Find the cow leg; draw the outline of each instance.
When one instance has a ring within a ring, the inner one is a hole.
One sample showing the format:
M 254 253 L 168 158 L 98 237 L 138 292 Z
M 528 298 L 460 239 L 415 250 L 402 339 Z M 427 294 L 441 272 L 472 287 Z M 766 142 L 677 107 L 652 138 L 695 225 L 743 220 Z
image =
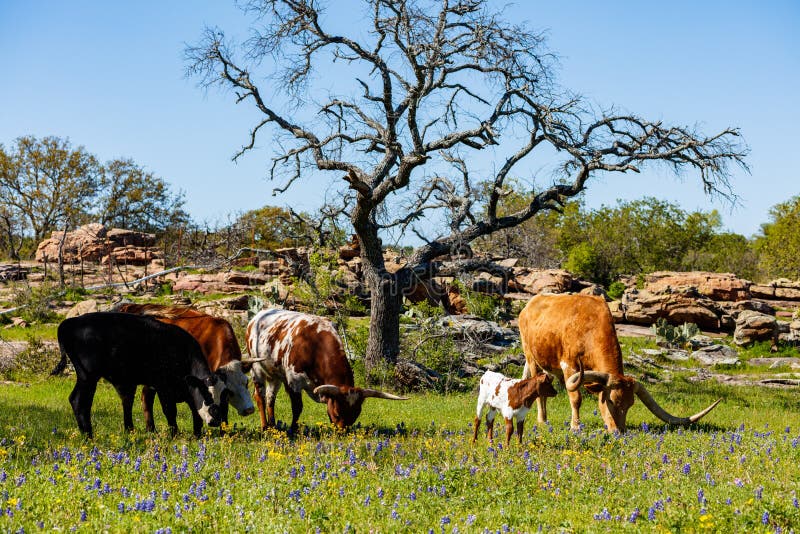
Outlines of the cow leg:
M 547 400 L 543 397 L 536 397 L 536 420 L 541 423 L 547 423 Z
M 296 392 L 287 387 L 286 388 L 290 398 L 292 411 L 292 420 L 289 432 L 291 435 L 295 435 L 298 429 L 298 421 L 303 408 L 302 399 L 302 392 Z
M 170 435 L 174 437 L 178 433 L 177 418 L 177 404 L 171 399 L 165 399 L 163 395 L 159 395 L 159 399 L 163 413 L 167 421 L 168 427 L 170 431 Z
M 254 385 L 255 391 L 254 395 L 261 420 L 261 425 L 262 431 L 275 426 L 274 405 L 280 383 L 262 383 L 254 381 Z
M 93 431 L 90 417 L 90 413 L 94 395 L 96 390 L 97 382 L 89 380 L 84 381 L 78 380 L 74 388 L 69 397 L 70 402 L 80 431 L 86 434 L 89 438 L 93 438 Z
M 520 445 L 521 444 L 522 444 L 523 435 L 524 431 L 524 418 L 517 420 L 517 433 Z
M 253 380 L 254 388 L 254 397 L 261 422 L 261 427 L 262 431 L 266 429 L 268 425 L 267 417 L 265 411 L 265 388 L 264 384 Z
M 123 422 L 125 431 L 132 432 L 134 429 L 132 417 L 132 408 L 134 401 L 136 385 L 114 385 L 115 388 L 121 400 L 123 409 Z
M 577 391 L 567 392 L 569 397 L 572 411 L 571 429 L 575 431 L 580 429 L 580 424 L 579 411 L 582 403 L 582 399 L 580 391 L 576 390 Z
M 476 409 L 476 416 L 474 422 L 474 431 L 473 435 L 472 444 L 476 442 L 480 426 L 481 416 L 484 406 L 484 405 L 481 399 L 479 399 Z
M 487 410 L 486 418 L 487 434 L 487 438 L 490 443 L 493 443 L 493 425 L 496 411 L 493 409 Z
M 200 438 L 202 434 L 203 421 L 199 414 L 195 409 L 192 409 L 193 434 L 196 438 Z
M 505 425 L 506 433 L 505 446 L 507 450 L 510 444 L 510 440 L 514 430 L 513 418 L 505 418 Z
M 145 427 L 148 432 L 155 432 L 155 429 L 153 413 L 153 408 L 156 394 L 156 390 L 147 386 L 143 386 L 141 394 L 141 400 L 145 423 Z M 163 410 L 163 402 L 162 404 L 162 412 Z

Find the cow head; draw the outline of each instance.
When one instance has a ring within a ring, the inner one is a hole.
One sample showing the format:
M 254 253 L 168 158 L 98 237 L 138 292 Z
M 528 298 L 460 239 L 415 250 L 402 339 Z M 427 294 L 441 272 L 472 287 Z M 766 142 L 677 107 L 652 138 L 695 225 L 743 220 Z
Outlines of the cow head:
M 249 380 L 245 372 L 253 364 L 252 360 L 245 362 L 234 360 L 227 364 L 218 368 L 216 374 L 221 378 L 225 385 L 228 395 L 228 400 L 236 409 L 241 416 L 251 415 L 255 410 L 252 400 L 247 387 Z
M 408 397 L 401 397 L 377 390 L 347 386 L 338 386 L 327 384 L 314 388 L 314 394 L 318 396 L 321 402 L 327 403 L 327 410 L 331 423 L 340 428 L 345 428 L 351 426 L 359 416 L 365 399 L 371 397 L 392 400 L 408 400 Z
M 677 417 L 670 414 L 660 407 L 641 383 L 631 377 L 594 371 L 584 371 L 581 365 L 580 371 L 570 376 L 566 383 L 566 390 L 575 391 L 585 382 L 587 391 L 599 394 L 599 412 L 608 430 L 612 432 L 617 431 L 622 433 L 626 431 L 626 415 L 637 396 L 649 410 L 660 419 L 666 423 L 676 425 L 686 425 L 696 422 L 712 410 L 722 400 L 720 399 L 700 412 L 689 417 Z
M 514 409 L 523 406 L 530 408 L 535 400 L 540 397 L 555 397 L 557 393 L 553 385 L 553 381 L 550 375 L 542 373 L 530 378 L 525 378 L 508 388 L 509 403 Z
M 191 401 L 196 411 L 206 424 L 210 426 L 219 426 L 222 421 L 223 410 L 221 406 L 228 392 L 224 381 L 213 375 L 201 379 L 193 375 L 188 375 L 184 378 L 189 388 Z

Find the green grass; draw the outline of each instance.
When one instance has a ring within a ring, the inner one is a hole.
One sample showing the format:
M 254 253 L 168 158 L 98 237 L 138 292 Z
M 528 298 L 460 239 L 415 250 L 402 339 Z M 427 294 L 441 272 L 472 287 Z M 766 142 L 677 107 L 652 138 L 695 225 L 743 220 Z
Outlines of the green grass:
M 10 328 L 0 328 L 0 342 L 5 341 L 28 341 L 31 337 L 38 338 L 42 340 L 55 341 L 56 339 L 58 324 L 54 323 L 35 323 L 23 328 L 18 327 Z
M 569 406 L 563 391 L 548 404 L 551 425 L 535 425 L 535 413 L 529 414 L 524 444 L 489 446 L 482 432 L 476 445 L 471 444 L 475 394 L 419 395 L 404 403 L 368 399 L 357 427 L 345 433 L 330 428 L 323 407 L 305 398 L 300 437 L 292 441 L 281 431 L 259 432 L 257 418 L 232 416 L 233 431 L 224 435 L 209 430 L 202 440 L 193 440 L 187 406 L 179 407 L 181 433 L 173 440 L 164 433 L 123 433 L 119 401 L 110 385 L 100 384 L 93 411 L 96 440 L 86 442 L 78 433 L 67 399 L 74 382 L 70 377 L 35 381 L 30 387 L 0 384 L 0 531 L 35 530 L 152 531 L 169 526 L 172 530 L 290 532 L 369 532 L 479 532 L 507 528 L 512 532 L 556 532 L 771 531 L 800 524 L 800 512 L 795 503 L 800 461 L 800 398 L 795 390 L 733 388 L 713 383 L 692 384 L 681 380 L 648 389 L 661 404 L 674 414 L 689 414 L 720 396 L 726 400 L 699 425 L 688 429 L 666 428 L 637 401 L 628 416 L 629 432 L 621 437 L 603 432 L 593 397 L 584 400 L 581 432 L 568 431 Z M 276 416 L 286 422 L 290 412 L 285 393 L 279 394 Z M 137 406 L 134 423 L 141 430 L 142 419 Z M 163 430 L 165 420 L 156 413 L 156 424 Z

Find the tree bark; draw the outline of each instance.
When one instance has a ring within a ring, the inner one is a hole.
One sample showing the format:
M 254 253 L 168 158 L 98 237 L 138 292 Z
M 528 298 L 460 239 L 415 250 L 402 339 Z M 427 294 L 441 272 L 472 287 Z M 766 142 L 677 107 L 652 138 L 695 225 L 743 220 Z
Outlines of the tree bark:
M 383 276 L 371 277 L 369 286 L 371 293 L 370 326 L 365 359 L 365 364 L 368 378 L 371 371 L 377 368 L 382 364 L 394 365 L 397 360 L 400 345 L 399 320 L 402 309 L 402 296 L 401 286 L 398 282 L 398 276 L 384 272 Z

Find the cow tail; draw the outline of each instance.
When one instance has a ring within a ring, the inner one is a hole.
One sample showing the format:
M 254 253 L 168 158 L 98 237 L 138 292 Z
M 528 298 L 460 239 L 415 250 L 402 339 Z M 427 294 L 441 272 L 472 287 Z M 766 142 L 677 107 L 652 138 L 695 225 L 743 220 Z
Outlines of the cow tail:
M 51 371 L 50 375 L 55 376 L 59 375 L 63 373 L 67 366 L 67 355 L 62 344 L 59 342 L 59 346 L 61 358 L 55 368 Z

